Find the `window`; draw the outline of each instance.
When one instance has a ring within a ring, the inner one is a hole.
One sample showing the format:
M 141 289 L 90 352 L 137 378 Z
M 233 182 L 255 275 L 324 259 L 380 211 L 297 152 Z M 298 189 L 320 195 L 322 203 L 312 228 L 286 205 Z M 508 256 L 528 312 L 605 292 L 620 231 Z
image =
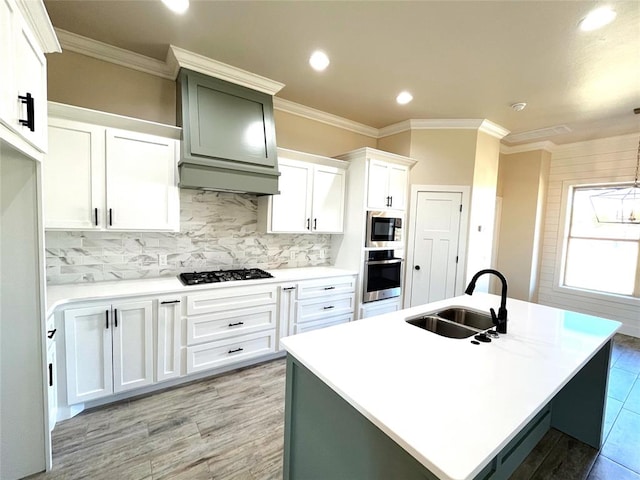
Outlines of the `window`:
M 566 249 L 563 284 L 565 286 L 621 295 L 640 296 L 639 274 L 640 224 L 598 223 L 590 196 L 601 194 L 606 187 L 598 186 L 575 187 L 570 191 L 571 201 L 569 230 L 566 240 Z M 616 212 L 610 212 L 610 218 L 616 218 Z M 611 208 L 619 208 L 613 201 Z

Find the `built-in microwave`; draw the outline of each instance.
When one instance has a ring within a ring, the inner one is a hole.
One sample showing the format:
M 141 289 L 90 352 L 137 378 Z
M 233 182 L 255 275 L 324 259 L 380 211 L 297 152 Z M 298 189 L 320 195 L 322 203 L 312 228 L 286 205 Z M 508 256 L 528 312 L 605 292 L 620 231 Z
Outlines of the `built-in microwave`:
M 365 247 L 398 248 L 402 248 L 403 244 L 402 229 L 403 219 L 399 217 L 397 212 L 373 211 L 367 211 L 367 220 Z

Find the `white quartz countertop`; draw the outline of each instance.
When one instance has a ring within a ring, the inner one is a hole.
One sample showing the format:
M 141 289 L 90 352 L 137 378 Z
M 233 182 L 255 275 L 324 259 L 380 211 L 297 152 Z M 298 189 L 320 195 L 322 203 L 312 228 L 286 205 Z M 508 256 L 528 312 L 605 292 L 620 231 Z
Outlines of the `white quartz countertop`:
M 93 301 L 115 297 L 124 298 L 145 295 L 185 294 L 214 289 L 255 285 L 269 283 L 280 283 L 342 276 L 347 275 L 354 275 L 358 272 L 331 267 L 307 267 L 303 268 L 295 268 L 267 270 L 274 278 L 224 282 L 185 286 L 176 276 L 171 277 L 103 282 L 47 286 L 47 316 L 51 315 L 57 307 L 73 302 Z
M 475 293 L 375 317 L 284 338 L 282 342 L 286 350 L 439 478 L 453 480 L 472 479 L 536 415 L 614 334 L 620 326 L 618 322 L 511 299 L 507 301 L 509 333 L 489 343 L 471 344 L 469 339 L 446 338 L 406 323 L 405 319 L 453 305 L 466 306 L 486 311 L 499 306 L 500 296 Z

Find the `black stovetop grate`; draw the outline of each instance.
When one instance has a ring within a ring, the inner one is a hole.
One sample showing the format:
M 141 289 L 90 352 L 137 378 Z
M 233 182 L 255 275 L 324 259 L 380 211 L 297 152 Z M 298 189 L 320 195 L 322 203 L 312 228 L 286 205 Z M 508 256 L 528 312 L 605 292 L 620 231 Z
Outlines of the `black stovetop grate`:
M 250 268 L 246 269 L 239 269 L 184 273 L 178 275 L 178 277 L 184 285 L 196 285 L 206 283 L 215 283 L 228 281 L 273 278 L 273 275 L 263 270 L 256 268 Z

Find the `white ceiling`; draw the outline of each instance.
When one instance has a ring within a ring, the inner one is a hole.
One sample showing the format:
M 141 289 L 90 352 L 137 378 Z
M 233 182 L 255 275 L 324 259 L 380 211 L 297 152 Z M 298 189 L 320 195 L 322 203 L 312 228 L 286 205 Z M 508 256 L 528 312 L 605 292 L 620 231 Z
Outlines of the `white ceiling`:
M 640 106 L 640 0 L 609 2 L 618 13 L 615 22 L 595 32 L 579 32 L 578 21 L 602 2 L 590 1 L 313 1 L 191 1 L 191 7 L 182 17 L 172 13 L 158 0 L 49 0 L 44 2 L 55 27 L 164 61 L 169 43 L 286 84 L 276 96 L 377 128 L 410 119 L 489 119 L 515 134 L 565 124 L 572 132 L 534 138 L 526 141 L 550 140 L 557 144 L 640 131 L 640 115 L 633 115 L 633 109 Z M 332 63 L 323 74 L 311 70 L 306 60 L 316 47 L 327 51 Z M 412 92 L 415 101 L 405 106 L 395 104 L 395 97 L 403 88 Z M 517 101 L 529 103 L 523 112 L 514 112 L 509 106 Z

